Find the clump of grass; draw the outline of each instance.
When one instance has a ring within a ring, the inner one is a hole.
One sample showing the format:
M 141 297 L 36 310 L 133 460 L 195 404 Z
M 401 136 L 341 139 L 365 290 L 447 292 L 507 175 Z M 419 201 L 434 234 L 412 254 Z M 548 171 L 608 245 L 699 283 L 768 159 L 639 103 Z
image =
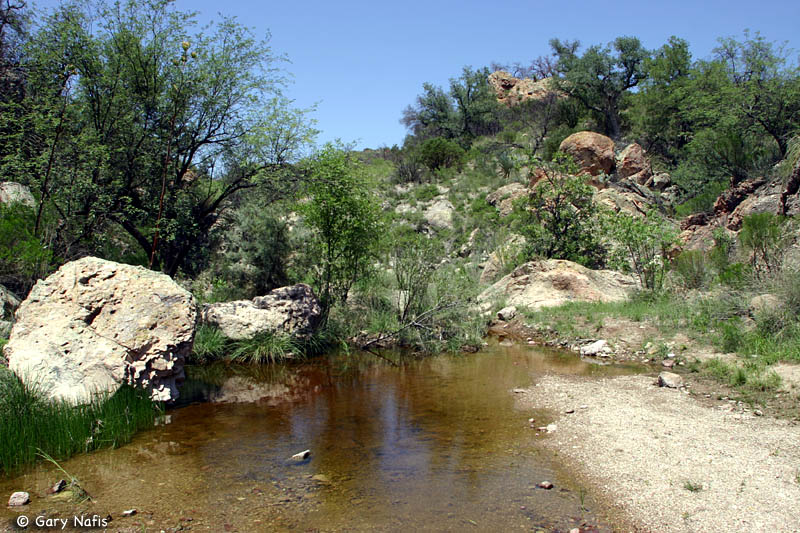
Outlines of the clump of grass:
M 39 452 L 59 459 L 105 447 L 116 447 L 128 442 L 136 432 L 152 426 L 156 417 L 161 411 L 161 405 L 152 401 L 145 391 L 124 386 L 113 394 L 98 395 L 89 404 L 77 406 L 61 401 L 49 401 L 33 386 L 25 384 L 5 369 L 0 369 L 0 472 L 7 475 L 19 472 L 25 466 L 35 463 Z
M 265 332 L 248 339 L 236 340 L 231 343 L 231 351 L 229 357 L 231 361 L 255 364 L 273 363 L 281 360 L 294 359 L 302 356 L 303 352 L 301 344 L 291 336 L 279 333 Z
M 218 359 L 222 356 L 226 348 L 228 340 L 222 332 L 216 327 L 205 324 L 200 324 L 196 331 L 192 353 L 193 362 L 202 363 Z

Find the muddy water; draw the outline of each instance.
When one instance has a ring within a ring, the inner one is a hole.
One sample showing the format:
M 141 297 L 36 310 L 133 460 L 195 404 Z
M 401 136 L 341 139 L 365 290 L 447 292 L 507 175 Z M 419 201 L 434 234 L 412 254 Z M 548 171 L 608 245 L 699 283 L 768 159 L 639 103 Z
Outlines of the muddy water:
M 33 521 L 36 515 L 72 520 L 72 515 L 111 517 L 110 530 L 313 531 L 455 531 L 568 530 L 585 522 L 609 531 L 587 494 L 536 445 L 538 440 L 548 438 L 530 427 L 529 417 L 540 427 L 551 421 L 548 413 L 516 409 L 513 388 L 529 386 L 543 372 L 595 375 L 633 371 L 629 368 L 588 364 L 573 355 L 520 346 L 504 347 L 494 344 L 480 354 L 436 357 L 390 365 L 368 354 L 254 371 L 224 367 L 196 368 L 183 391 L 185 399 L 196 402 L 168 411 L 168 423 L 138 435 L 130 445 L 64 461 L 63 468 L 79 480 L 94 500 L 76 504 L 45 495 L 43 490 L 64 475 L 44 465 L 17 479 L 0 481 L 0 498 L 16 490 L 29 490 L 33 501 L 22 512 Z M 310 459 L 296 464 L 286 459 L 304 449 L 311 449 Z M 19 513 L 0 509 L 3 527 L 11 523 Z M 551 491 L 535 488 L 544 479 L 556 485 Z M 137 509 L 133 517 L 120 516 L 127 509 Z

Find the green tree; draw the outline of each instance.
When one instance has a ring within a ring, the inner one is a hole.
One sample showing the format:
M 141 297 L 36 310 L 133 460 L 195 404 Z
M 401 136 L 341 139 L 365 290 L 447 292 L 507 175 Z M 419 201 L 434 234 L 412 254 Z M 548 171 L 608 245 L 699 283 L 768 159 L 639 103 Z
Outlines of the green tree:
M 454 141 L 439 137 L 435 137 L 427 140 L 421 143 L 418 148 L 419 157 L 421 162 L 432 171 L 435 171 L 442 168 L 448 168 L 458 164 L 464 156 L 464 151 L 459 144 Z
M 326 315 L 334 304 L 346 302 L 351 287 L 358 280 L 368 275 L 376 256 L 382 231 L 382 224 L 378 202 L 372 194 L 356 159 L 344 149 L 328 144 L 308 162 L 310 179 L 307 192 L 309 201 L 300 205 L 299 209 L 312 233 L 308 251 L 316 260 L 313 273 L 314 285 Z
M 312 132 L 307 127 L 288 133 L 268 127 L 265 122 L 285 123 L 288 102 L 278 97 L 282 79 L 276 67 L 280 60 L 267 45 L 233 20 L 224 18 L 207 31 L 197 31 L 193 14 L 176 11 L 168 0 L 128 1 L 111 5 L 64 4 L 47 17 L 29 44 L 30 92 L 20 109 L 19 127 L 4 138 L 12 143 L 11 157 L 5 157 L 0 174 L 21 176 L 41 197 L 43 209 L 52 209 L 65 226 L 61 234 L 91 251 L 103 248 L 98 238 L 119 240 L 112 228 L 121 228 L 151 265 L 173 275 L 181 268 L 191 271 L 222 211 L 240 191 L 253 188 L 271 189 L 275 196 L 291 190 L 299 175 L 288 171 L 290 157 Z M 268 145 L 276 139 L 284 148 Z M 302 122 L 302 113 L 292 117 Z
M 636 37 L 619 37 L 607 46 L 591 46 L 581 56 L 577 53 L 580 43 L 576 41 L 551 40 L 550 45 L 558 59 L 557 67 L 558 75 L 552 79 L 558 89 L 578 100 L 588 109 L 596 113 L 601 120 L 605 134 L 615 139 L 620 137 L 621 131 L 620 106 L 622 98 L 628 90 L 638 85 L 646 76 L 645 61 L 649 54 Z
M 622 253 L 628 260 L 634 272 L 638 277 L 643 288 L 656 292 L 662 288 L 665 275 L 669 268 L 669 262 L 668 253 L 677 240 L 677 232 L 672 225 L 655 211 L 651 211 L 644 217 L 619 213 L 608 215 L 608 227 L 610 235 L 617 245 L 622 248 Z

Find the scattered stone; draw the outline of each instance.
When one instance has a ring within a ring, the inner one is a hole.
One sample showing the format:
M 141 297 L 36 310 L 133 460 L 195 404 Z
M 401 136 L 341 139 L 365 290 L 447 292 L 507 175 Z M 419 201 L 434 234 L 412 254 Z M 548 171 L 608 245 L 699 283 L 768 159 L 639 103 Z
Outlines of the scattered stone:
M 508 306 L 498 311 L 497 315 L 498 319 L 505 321 L 509 321 L 516 317 L 517 313 L 517 308 L 514 306 Z
M 54 485 L 47 490 L 47 494 L 57 494 L 61 492 L 67 487 L 67 483 L 65 480 L 61 479 Z
M 125 517 L 129 517 L 134 515 L 137 514 L 137 509 L 130 509 L 122 512 L 122 516 Z
M 311 454 L 310 450 L 304 450 L 304 451 L 297 453 L 290 457 L 290 461 L 299 462 L 299 461 L 303 461 L 309 458 Z
M 545 427 L 547 433 L 554 433 L 557 429 L 557 425 L 555 424 L 550 424 Z
M 564 412 L 567 414 L 571 414 L 575 413 L 575 409 L 569 409 Z
M 672 359 L 674 359 L 676 356 L 676 354 L 671 352 L 667 354 L 667 358 Z
M 513 393 L 517 394 L 521 394 L 526 392 L 526 390 L 524 389 L 519 388 L 515 388 L 514 390 L 513 388 Z
M 754 411 L 754 415 L 757 416 L 763 416 L 763 412 L 762 411 L 757 409 L 757 410 Z
M 611 349 L 608 345 L 607 341 L 602 339 L 581 347 L 580 352 L 581 356 L 591 356 L 610 357 Z
M 666 359 L 661 362 L 662 366 L 668 368 L 672 368 L 674 365 L 675 361 L 672 359 Z
M 322 474 L 317 474 L 311 477 L 312 480 L 322 484 L 330 484 L 331 482 L 329 478 L 326 475 Z
M 683 381 L 681 376 L 677 374 L 670 372 L 661 372 L 658 377 L 658 383 L 660 387 L 675 388 L 679 388 L 683 385 Z
M 549 490 L 553 488 L 554 486 L 551 482 L 547 481 L 541 481 L 537 486 L 542 489 Z
M 588 405 L 582 405 L 578 407 L 581 409 L 588 409 Z

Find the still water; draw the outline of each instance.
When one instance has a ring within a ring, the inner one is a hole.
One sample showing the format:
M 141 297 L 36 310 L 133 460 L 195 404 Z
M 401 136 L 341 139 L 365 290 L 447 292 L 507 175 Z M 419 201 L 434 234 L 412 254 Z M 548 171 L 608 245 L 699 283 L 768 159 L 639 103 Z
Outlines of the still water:
M 594 376 L 633 372 L 631 367 L 590 365 L 571 354 L 523 346 L 501 346 L 494 343 L 478 354 L 439 356 L 390 364 L 367 354 L 334 357 L 303 364 L 254 369 L 222 365 L 193 369 L 182 392 L 184 404 L 167 412 L 166 423 L 138 435 L 132 443 L 116 450 L 105 450 L 63 462 L 63 468 L 81 481 L 93 500 L 77 504 L 45 495 L 45 489 L 64 475 L 48 464 L 39 466 L 20 478 L 0 481 L 0 497 L 19 489 L 31 492 L 32 503 L 21 511 L 32 520 L 37 515 L 71 518 L 73 514 L 111 516 L 110 531 L 531 531 L 568 531 L 584 522 L 604 531 L 612 530 L 588 493 L 536 443 L 548 437 L 531 428 L 528 420 L 535 417 L 535 426 L 544 426 L 553 420 L 551 413 L 517 407 L 513 389 L 530 386 L 544 372 Z M 13 522 L 19 513 L 3 508 L 1 528 Z M 309 459 L 294 463 L 287 458 L 309 448 Z M 555 484 L 551 491 L 536 488 L 545 479 Z M 138 511 L 131 517 L 120 516 L 128 508 Z

